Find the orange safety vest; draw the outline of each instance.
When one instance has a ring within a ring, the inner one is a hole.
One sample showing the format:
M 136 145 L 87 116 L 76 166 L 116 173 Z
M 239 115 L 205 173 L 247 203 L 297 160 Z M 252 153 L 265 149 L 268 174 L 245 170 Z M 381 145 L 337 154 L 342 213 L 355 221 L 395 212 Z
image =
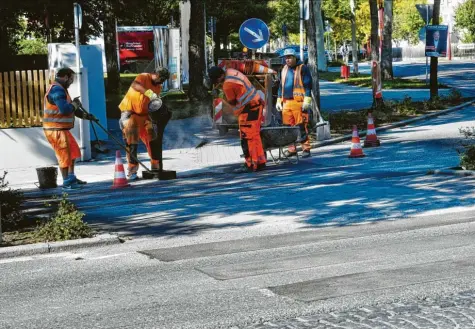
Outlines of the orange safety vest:
M 303 102 L 305 95 L 305 90 L 303 84 L 301 73 L 302 68 L 303 64 L 301 64 L 296 66 L 294 74 L 294 78 L 293 95 L 294 100 L 299 102 Z M 288 70 L 288 66 L 286 65 L 285 65 L 282 70 L 282 82 L 281 80 L 282 86 L 282 96 L 284 92 L 284 85 Z
M 71 103 L 71 99 L 66 89 L 57 82 L 53 82 L 48 89 L 45 95 L 44 100 L 43 128 L 49 130 L 69 130 L 74 127 L 75 117 L 74 112 L 68 115 L 61 114 L 57 105 L 51 104 L 48 100 L 48 96 L 51 90 L 54 86 L 58 86 L 62 88 L 65 92 L 67 97 L 67 101 Z
M 130 86 L 126 94 L 123 99 L 119 105 L 119 109 L 123 112 L 124 111 L 131 111 L 139 115 L 148 115 L 148 106 L 151 100 L 143 94 L 136 90 Z M 149 73 L 142 73 L 137 76 L 134 81 L 140 84 L 146 90 L 150 89 L 159 96 L 162 89 L 162 85 L 155 85 L 152 83 L 151 74 Z
M 237 70 L 230 68 L 226 70 L 225 82 L 229 82 L 241 85 L 245 88 L 245 92 L 237 98 L 238 104 L 233 108 L 233 112 L 236 116 L 240 114 L 244 107 L 252 101 L 259 102 L 260 96 L 255 88 L 243 73 L 242 73 Z

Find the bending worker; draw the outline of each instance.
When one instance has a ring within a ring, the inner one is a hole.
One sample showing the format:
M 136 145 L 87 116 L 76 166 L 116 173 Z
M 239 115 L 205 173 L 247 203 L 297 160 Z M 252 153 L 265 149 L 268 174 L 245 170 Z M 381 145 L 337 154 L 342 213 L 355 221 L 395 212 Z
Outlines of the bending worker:
M 231 111 L 238 119 L 242 148 L 245 158 L 245 165 L 244 170 L 249 171 L 256 171 L 264 168 L 266 164 L 266 159 L 261 140 L 260 132 L 263 110 L 265 104 L 255 88 L 244 74 L 234 69 L 229 68 L 224 71 L 221 67 L 214 66 L 207 71 L 212 84 L 223 83 L 223 89 L 228 105 L 224 111 Z
M 150 157 L 152 170 L 157 170 L 161 167 L 159 155 L 154 155 L 150 142 L 157 138 L 157 129 L 149 115 L 149 105 L 152 100 L 158 99 L 162 88 L 162 84 L 170 77 L 167 68 L 157 67 L 153 73 L 143 73 L 138 75 L 132 83 L 128 91 L 119 106 L 121 113 L 121 117 L 119 122 L 129 152 L 127 152 L 128 170 L 128 180 L 138 180 L 137 174 L 139 165 L 137 161 L 138 143 L 140 139 L 145 144 Z
M 308 67 L 297 60 L 295 49 L 286 49 L 283 55 L 286 63 L 281 72 L 281 76 L 276 107 L 277 111 L 282 111 L 282 117 L 283 125 L 300 126 L 300 140 L 303 149 L 302 158 L 310 157 L 310 150 L 311 148 L 309 140 L 308 131 L 309 116 L 312 110 L 312 100 L 311 96 L 312 84 L 312 79 Z M 292 144 L 284 154 L 288 157 L 297 155 L 297 150 Z
M 74 127 L 75 117 L 83 119 L 97 121 L 97 118 L 93 115 L 83 111 L 81 103 L 78 99 L 71 100 L 67 90 L 74 81 L 75 72 L 69 68 L 62 68 L 57 71 L 54 82 L 49 86 L 44 99 L 44 104 L 43 127 L 45 136 L 55 151 L 63 181 L 63 189 L 70 189 L 79 188 L 81 184 L 86 184 L 86 182 L 79 179 L 75 176 L 74 169 L 75 159 L 80 158 L 81 154 L 79 146 L 70 131 Z

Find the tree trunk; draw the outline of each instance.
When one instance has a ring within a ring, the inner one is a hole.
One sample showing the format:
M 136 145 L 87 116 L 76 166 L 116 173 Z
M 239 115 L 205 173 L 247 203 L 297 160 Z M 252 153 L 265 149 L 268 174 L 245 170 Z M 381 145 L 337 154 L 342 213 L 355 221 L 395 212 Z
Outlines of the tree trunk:
M 316 44 L 316 48 L 318 56 L 317 55 L 318 63 L 318 70 L 323 71 L 327 71 L 327 57 L 325 56 L 324 31 L 323 21 L 321 8 L 322 2 L 321 0 L 312 0 L 310 6 L 314 8 L 309 10 L 313 13 L 314 17 L 315 26 Z
M 315 100 L 317 107 L 320 111 L 320 101 L 319 78 L 318 74 L 319 66 L 319 55 L 317 51 L 316 22 L 317 24 L 315 5 L 315 1 L 311 1 L 309 10 L 310 14 L 309 19 L 306 24 L 307 29 L 308 47 L 308 64 L 312 77 L 312 90 Z M 317 113 L 313 113 L 314 115 L 314 120 L 318 122 Z
M 111 95 L 115 94 L 119 94 L 120 90 L 120 77 L 118 59 L 116 35 L 115 16 L 116 15 L 112 15 L 112 10 L 108 9 L 109 13 L 106 17 L 103 22 L 103 28 L 105 53 L 107 68 L 107 74 L 106 93 Z
M 438 96 L 438 57 L 431 57 L 430 62 L 430 96 L 431 100 Z M 434 0 L 433 16 L 432 21 L 432 25 L 438 25 L 439 23 L 440 9 L 440 0 Z
M 350 0 L 350 5 L 352 13 L 351 20 L 352 45 L 352 53 L 353 69 L 353 73 L 357 75 L 358 75 L 359 72 L 358 67 L 358 47 L 356 37 L 356 25 L 355 4 L 355 0 Z
M 382 80 L 394 79 L 392 61 L 392 37 L 393 15 L 393 0 L 384 0 L 384 11 L 385 15 L 384 24 L 383 43 L 382 56 Z
M 205 38 L 204 31 L 204 1 L 200 0 L 190 0 L 191 10 L 190 22 L 194 22 L 190 26 L 189 55 L 190 68 L 189 71 L 189 89 L 188 93 L 190 100 L 195 101 L 203 100 L 208 97 L 208 92 L 203 84 L 205 71 L 205 46 L 204 42 Z
M 378 98 L 376 96 L 377 90 L 380 83 L 380 69 L 379 46 L 378 29 L 379 25 L 378 12 L 378 7 L 377 0 L 369 0 L 370 9 L 371 29 L 371 58 L 372 62 L 373 98 L 373 106 L 376 107 L 382 104 L 382 97 Z

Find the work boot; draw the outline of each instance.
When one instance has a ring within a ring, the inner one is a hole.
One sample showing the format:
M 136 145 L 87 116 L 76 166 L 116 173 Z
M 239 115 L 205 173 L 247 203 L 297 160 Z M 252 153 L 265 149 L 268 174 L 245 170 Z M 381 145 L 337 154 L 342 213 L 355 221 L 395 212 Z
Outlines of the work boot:
M 301 158 L 307 158 L 311 156 L 310 150 L 304 150 L 301 155 Z
M 76 177 L 76 183 L 80 185 L 84 185 L 88 183 L 87 182 L 79 179 Z
M 76 183 L 75 177 L 69 177 L 65 180 L 63 180 L 62 190 L 70 190 L 79 189 L 82 187 Z
M 245 164 L 244 164 L 238 168 L 233 170 L 233 173 L 247 173 L 252 172 L 252 169 L 250 167 Z
M 134 181 L 139 180 L 139 178 L 137 174 L 138 173 L 129 173 L 128 178 L 129 181 Z
M 297 152 L 296 151 L 292 152 L 291 152 L 287 150 L 283 153 L 284 156 L 288 158 L 288 157 L 292 157 L 297 155 Z
M 255 171 L 261 171 L 265 169 L 266 167 L 266 163 L 261 163 L 263 164 L 258 164 L 257 166 L 257 170 Z

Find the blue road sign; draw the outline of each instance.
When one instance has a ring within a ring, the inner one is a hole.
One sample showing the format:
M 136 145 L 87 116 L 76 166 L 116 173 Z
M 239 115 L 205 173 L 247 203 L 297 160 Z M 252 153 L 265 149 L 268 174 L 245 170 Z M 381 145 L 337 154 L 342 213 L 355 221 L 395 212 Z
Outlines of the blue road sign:
M 257 49 L 262 47 L 268 42 L 269 38 L 269 30 L 266 24 L 262 20 L 254 18 L 251 18 L 242 23 L 239 30 L 239 37 L 242 44 L 246 47 L 250 49 Z

